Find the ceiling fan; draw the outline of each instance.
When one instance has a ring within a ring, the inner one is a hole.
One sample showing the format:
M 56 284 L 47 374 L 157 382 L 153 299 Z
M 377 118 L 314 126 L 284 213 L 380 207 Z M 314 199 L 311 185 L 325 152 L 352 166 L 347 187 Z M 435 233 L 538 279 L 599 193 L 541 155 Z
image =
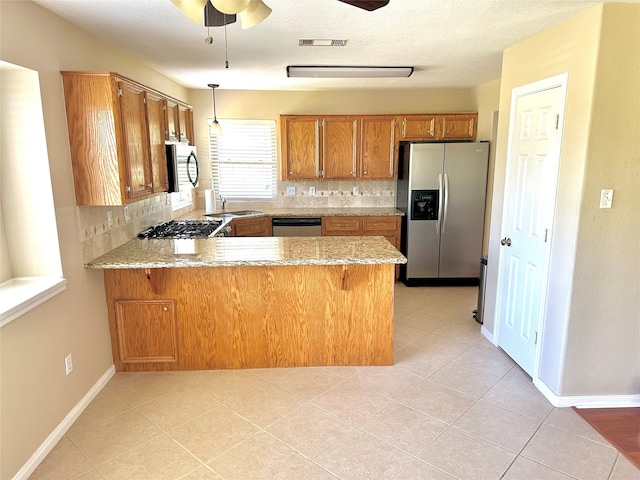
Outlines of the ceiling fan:
M 241 28 L 245 29 L 252 27 L 268 17 L 272 10 L 261 0 L 171 0 L 187 17 L 197 23 L 201 23 L 205 7 L 209 1 L 217 11 L 224 15 L 237 15 L 240 19 Z M 369 11 L 373 11 L 385 6 L 389 3 L 390 0 L 338 0 L 338 1 Z

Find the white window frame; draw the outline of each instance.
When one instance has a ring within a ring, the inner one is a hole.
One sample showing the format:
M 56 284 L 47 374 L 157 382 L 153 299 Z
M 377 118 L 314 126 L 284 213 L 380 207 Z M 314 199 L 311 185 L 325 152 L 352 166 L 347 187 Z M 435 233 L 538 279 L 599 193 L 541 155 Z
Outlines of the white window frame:
M 277 179 L 278 175 L 277 162 L 276 133 L 276 120 L 266 120 L 248 119 L 244 120 L 219 119 L 222 132 L 219 136 L 209 133 L 209 147 L 211 170 L 211 183 L 216 195 L 223 195 L 227 200 L 268 202 L 277 200 Z M 234 182 L 226 182 L 220 178 L 222 167 L 232 168 L 233 165 L 239 167 L 239 171 L 245 170 L 246 176 L 246 166 L 254 166 L 254 175 L 257 169 L 262 171 L 261 181 L 248 181 L 244 175 L 244 184 L 249 186 L 250 190 L 240 191 L 243 178 L 240 172 Z M 243 143 L 252 133 L 258 137 L 256 142 Z M 224 141 L 230 139 L 237 142 L 227 146 L 229 150 L 224 151 L 225 146 Z M 263 184 L 266 193 L 262 194 L 259 189 Z M 226 159 L 220 159 L 221 149 Z

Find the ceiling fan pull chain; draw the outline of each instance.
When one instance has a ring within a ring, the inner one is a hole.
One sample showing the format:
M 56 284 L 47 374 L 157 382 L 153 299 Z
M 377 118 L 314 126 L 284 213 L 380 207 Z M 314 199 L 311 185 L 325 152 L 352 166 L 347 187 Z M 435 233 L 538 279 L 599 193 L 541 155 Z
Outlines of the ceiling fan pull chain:
M 227 27 L 226 22 L 224 26 L 225 40 L 225 68 L 228 69 L 229 67 L 228 55 L 227 40 Z

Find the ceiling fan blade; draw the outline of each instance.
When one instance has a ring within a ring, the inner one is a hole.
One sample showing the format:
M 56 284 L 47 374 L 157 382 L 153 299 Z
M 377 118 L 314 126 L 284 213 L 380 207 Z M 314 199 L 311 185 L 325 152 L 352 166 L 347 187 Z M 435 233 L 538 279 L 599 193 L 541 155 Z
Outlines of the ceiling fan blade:
M 347 4 L 369 11 L 373 11 L 382 7 L 387 6 L 390 0 L 338 0 Z
M 204 12 L 204 8 L 208 0 L 171 0 L 174 5 L 180 10 L 189 18 L 196 23 L 201 24 Z

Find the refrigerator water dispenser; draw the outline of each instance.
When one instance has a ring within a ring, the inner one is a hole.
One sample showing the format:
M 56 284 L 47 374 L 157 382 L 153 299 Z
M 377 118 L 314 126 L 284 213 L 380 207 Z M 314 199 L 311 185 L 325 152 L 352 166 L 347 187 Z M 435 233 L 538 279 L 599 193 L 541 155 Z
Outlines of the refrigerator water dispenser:
M 411 220 L 438 220 L 438 200 L 439 194 L 438 190 L 412 190 L 411 194 L 412 196 Z

